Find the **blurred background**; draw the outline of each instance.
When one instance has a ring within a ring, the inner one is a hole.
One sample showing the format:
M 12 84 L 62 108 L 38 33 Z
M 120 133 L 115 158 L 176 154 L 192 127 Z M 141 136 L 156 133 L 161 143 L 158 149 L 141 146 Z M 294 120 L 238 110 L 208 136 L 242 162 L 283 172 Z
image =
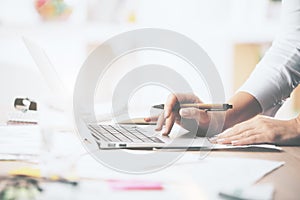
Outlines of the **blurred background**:
M 270 46 L 279 28 L 279 22 L 281 2 L 272 0 L 150 0 L 21 0 L 0 0 L 0 88 L 1 93 L 0 108 L 3 116 L 4 111 L 12 108 L 14 96 L 27 97 L 37 100 L 46 90 L 46 84 L 22 41 L 22 36 L 29 38 L 44 48 L 60 77 L 68 89 L 72 91 L 78 71 L 91 51 L 105 40 L 119 33 L 137 28 L 150 27 L 170 29 L 186 35 L 204 48 L 215 64 L 222 78 L 227 99 L 237 90 L 246 79 L 264 53 Z M 141 53 L 130 57 L 119 63 L 122 68 L 130 67 L 130 63 L 146 63 L 151 60 L 174 66 L 181 63 L 167 56 Z M 278 118 L 290 118 L 300 109 L 300 105 L 291 98 L 286 103 L 278 114 Z M 96 100 L 103 104 L 108 103 L 112 95 L 113 86 L 118 80 L 116 75 L 116 79 L 109 79 L 105 85 L 107 89 Z M 154 104 L 146 101 L 150 97 L 157 102 L 164 101 L 168 92 L 157 92 L 148 97 L 137 98 L 133 104 L 144 102 L 148 105 Z M 198 95 L 209 102 L 209 98 L 202 94 Z

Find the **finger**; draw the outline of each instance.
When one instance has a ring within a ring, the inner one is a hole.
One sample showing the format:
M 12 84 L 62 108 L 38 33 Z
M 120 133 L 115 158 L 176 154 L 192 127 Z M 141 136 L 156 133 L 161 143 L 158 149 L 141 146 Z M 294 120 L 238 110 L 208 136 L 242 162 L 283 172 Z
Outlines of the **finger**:
M 239 136 L 244 131 L 246 131 L 246 128 L 245 130 L 239 127 L 233 127 L 231 128 L 230 128 L 226 130 L 222 133 L 216 136 L 216 142 L 220 144 L 230 144 L 231 142 L 231 138 L 234 137 Z
M 253 144 L 261 143 L 265 142 L 263 140 L 263 138 L 262 138 L 257 135 L 252 135 L 251 137 L 245 138 L 238 140 L 232 141 L 232 145 L 236 146 L 240 145 L 244 145 Z
M 173 109 L 178 102 L 178 100 L 175 94 L 170 94 L 168 97 L 164 107 L 164 117 L 165 119 L 168 118 L 173 110 Z
M 151 122 L 151 120 L 152 122 L 151 117 L 145 117 L 144 120 L 146 122 Z
M 165 122 L 164 113 L 163 111 L 159 116 L 157 122 L 156 129 L 154 130 L 158 131 L 161 131 L 164 123 Z
M 205 111 L 197 109 L 198 108 L 182 108 L 184 109 L 180 109 L 179 113 L 181 117 L 189 119 L 195 119 L 199 124 L 200 125 L 207 125 L 208 122 L 209 124 L 210 119 L 209 115 Z
M 175 123 L 179 124 L 180 126 L 181 124 L 181 118 L 179 117 L 177 118 L 175 118 Z
M 213 137 L 209 137 L 208 140 L 212 143 L 216 144 L 217 142 L 217 137 L 215 136 L 211 136 Z
M 144 118 L 145 122 L 154 122 L 158 121 L 159 115 L 155 116 L 146 117 Z
M 174 107 L 179 103 L 202 103 L 202 101 L 195 95 L 191 93 L 190 94 L 182 93 L 178 93 L 174 94 L 171 94 L 169 95 L 165 104 L 164 110 L 165 112 L 165 118 L 169 117 L 170 113 L 172 112 Z
M 256 134 L 252 129 L 247 131 L 246 131 L 239 134 L 235 135 L 225 138 L 217 139 L 217 143 L 224 144 L 231 144 L 233 140 L 234 141 L 235 141 L 251 137 L 251 136 Z
M 169 135 L 170 132 L 174 124 L 175 120 L 175 114 L 172 114 L 166 119 L 165 124 L 165 130 L 163 131 L 163 135 Z

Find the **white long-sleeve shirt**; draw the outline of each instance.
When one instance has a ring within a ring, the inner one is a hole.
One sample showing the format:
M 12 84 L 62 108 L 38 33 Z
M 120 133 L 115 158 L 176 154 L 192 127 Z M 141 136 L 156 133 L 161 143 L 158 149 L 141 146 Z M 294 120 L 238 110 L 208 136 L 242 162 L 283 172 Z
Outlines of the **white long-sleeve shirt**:
M 282 4 L 282 11 L 280 32 L 273 42 L 271 47 L 256 67 L 248 79 L 239 90 L 240 91 L 248 92 L 257 99 L 261 106 L 264 114 L 274 116 L 277 111 L 283 103 L 290 95 L 293 90 L 300 82 L 300 0 L 284 0 Z

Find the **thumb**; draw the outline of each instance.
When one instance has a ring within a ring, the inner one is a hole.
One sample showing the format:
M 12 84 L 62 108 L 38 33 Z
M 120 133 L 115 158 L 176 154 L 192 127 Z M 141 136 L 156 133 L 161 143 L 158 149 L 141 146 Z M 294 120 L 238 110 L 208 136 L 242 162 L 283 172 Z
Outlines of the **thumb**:
M 194 119 L 200 123 L 200 124 L 205 122 L 209 120 L 209 116 L 208 115 L 204 110 L 200 110 L 196 108 L 183 108 L 181 109 L 180 109 L 179 113 L 181 117 L 189 119 Z

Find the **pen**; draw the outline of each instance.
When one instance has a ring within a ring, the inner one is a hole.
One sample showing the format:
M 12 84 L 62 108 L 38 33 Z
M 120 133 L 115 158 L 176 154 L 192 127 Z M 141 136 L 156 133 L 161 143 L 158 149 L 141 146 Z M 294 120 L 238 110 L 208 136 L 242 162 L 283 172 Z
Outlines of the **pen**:
M 176 104 L 173 109 L 175 111 L 180 109 L 181 108 L 188 108 L 193 107 L 191 108 L 196 108 L 208 111 L 225 111 L 233 108 L 233 106 L 229 104 L 207 104 L 197 103 L 193 103 L 191 104 Z M 160 104 L 158 105 L 154 105 L 153 108 L 162 109 L 164 109 L 164 104 Z

